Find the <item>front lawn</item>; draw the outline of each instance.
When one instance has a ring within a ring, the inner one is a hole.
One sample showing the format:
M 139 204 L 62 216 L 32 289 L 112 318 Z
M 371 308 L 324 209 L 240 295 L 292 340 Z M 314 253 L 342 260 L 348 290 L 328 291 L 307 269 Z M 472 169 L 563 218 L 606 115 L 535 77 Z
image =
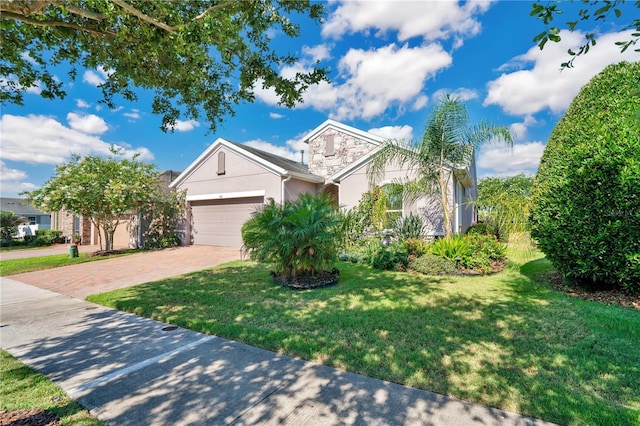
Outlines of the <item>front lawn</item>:
M 5 351 L 0 350 L 0 391 L 0 411 L 5 410 L 10 411 L 32 409 L 40 409 L 49 411 L 59 416 L 62 425 L 71 425 L 96 426 L 105 424 L 94 417 L 77 402 L 69 398 L 61 389 L 51 382 L 43 375 L 23 364 Z M 4 422 L 4 416 L 0 416 L 0 424 L 10 424 Z M 33 424 L 25 421 L 24 423 L 10 423 L 13 424 Z
M 577 299 L 553 290 L 545 278 L 551 268 L 540 252 L 511 248 L 509 256 L 513 259 L 502 274 L 472 277 L 429 277 L 415 273 L 381 272 L 360 264 L 340 263 L 341 277 L 339 285 L 312 291 L 294 291 L 274 285 L 265 266 L 249 262 L 233 262 L 213 269 L 88 297 L 90 301 L 206 333 L 220 336 L 338 368 L 564 424 L 617 425 L 640 425 L 640 311 Z
M 4 260 L 0 260 L 0 276 L 6 276 L 21 273 L 47 269 L 70 265 L 80 263 L 96 261 L 139 252 L 139 250 L 127 250 L 120 253 L 107 256 L 89 256 L 82 254 L 75 258 L 70 258 L 68 254 L 63 254 L 25 258 Z

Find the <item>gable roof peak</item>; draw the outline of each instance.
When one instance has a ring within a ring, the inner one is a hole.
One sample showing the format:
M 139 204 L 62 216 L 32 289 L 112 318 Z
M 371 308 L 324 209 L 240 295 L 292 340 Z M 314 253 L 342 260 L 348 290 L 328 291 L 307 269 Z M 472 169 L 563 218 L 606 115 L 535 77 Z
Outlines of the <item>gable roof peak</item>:
M 377 146 L 386 140 L 386 138 L 370 133 L 331 119 L 327 119 L 327 120 L 311 131 L 303 138 L 304 142 L 308 144 L 310 140 L 315 138 L 328 129 L 333 129 L 343 133 L 345 133 L 373 144 L 373 145 Z

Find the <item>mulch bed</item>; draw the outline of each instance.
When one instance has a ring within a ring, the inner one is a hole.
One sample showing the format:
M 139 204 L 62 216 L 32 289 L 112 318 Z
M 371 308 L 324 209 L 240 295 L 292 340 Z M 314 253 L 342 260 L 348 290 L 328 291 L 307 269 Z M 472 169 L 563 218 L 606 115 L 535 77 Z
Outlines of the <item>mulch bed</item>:
M 26 409 L 10 411 L 6 410 L 0 410 L 0 426 L 60 426 L 61 424 L 59 417 L 55 413 L 43 409 L 34 408 L 30 409 Z
M 609 305 L 617 304 L 629 308 L 640 310 L 640 295 L 634 295 L 619 289 L 601 290 L 596 290 L 576 285 L 571 285 L 566 282 L 561 274 L 556 271 L 545 273 L 546 280 L 557 290 L 565 293 L 573 297 L 577 297 L 583 300 L 593 301 Z
M 313 275 L 309 274 L 305 275 L 300 275 L 290 280 L 288 280 L 278 275 L 272 271 L 271 276 L 277 284 L 296 290 L 303 290 L 324 287 L 336 284 L 338 282 L 340 274 L 338 270 L 334 268 L 332 271 L 324 271 Z

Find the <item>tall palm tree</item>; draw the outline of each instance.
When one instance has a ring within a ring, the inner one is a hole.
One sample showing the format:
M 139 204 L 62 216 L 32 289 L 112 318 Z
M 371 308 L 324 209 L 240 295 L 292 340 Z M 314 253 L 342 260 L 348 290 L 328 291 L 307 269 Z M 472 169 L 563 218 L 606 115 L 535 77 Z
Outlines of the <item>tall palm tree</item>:
M 368 170 L 369 179 L 373 183 L 383 174 L 387 164 L 391 163 L 401 166 L 406 166 L 416 174 L 411 180 L 402 182 L 403 196 L 406 201 L 413 202 L 423 195 L 430 194 L 439 196 L 444 218 L 444 230 L 446 239 L 452 236 L 452 228 L 453 207 L 449 201 L 449 187 L 453 170 L 465 167 L 472 159 L 477 148 L 490 141 L 503 142 L 512 147 L 514 137 L 506 127 L 490 124 L 487 120 L 470 126 L 468 112 L 465 102 L 459 98 L 446 95 L 439 102 L 430 114 L 425 131 L 421 140 L 407 144 L 392 140 L 388 140 L 382 145 L 374 156 Z

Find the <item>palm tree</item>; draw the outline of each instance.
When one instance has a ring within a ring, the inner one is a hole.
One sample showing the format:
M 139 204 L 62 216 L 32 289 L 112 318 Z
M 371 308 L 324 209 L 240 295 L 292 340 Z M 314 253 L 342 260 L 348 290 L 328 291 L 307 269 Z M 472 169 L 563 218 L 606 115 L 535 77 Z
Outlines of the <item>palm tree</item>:
M 391 163 L 401 166 L 406 166 L 416 173 L 411 180 L 402 182 L 403 196 L 406 201 L 413 202 L 423 195 L 429 194 L 438 195 L 444 216 L 444 230 L 446 239 L 452 236 L 453 207 L 449 201 L 449 187 L 453 170 L 464 167 L 469 164 L 477 148 L 490 141 L 503 142 L 512 147 L 513 137 L 507 127 L 490 124 L 487 120 L 474 125 L 469 125 L 469 117 L 467 107 L 462 99 L 446 95 L 439 102 L 430 115 L 422 139 L 409 145 L 393 140 L 385 141 L 374 156 L 368 170 L 369 178 L 372 183 L 382 176 L 387 165 Z

